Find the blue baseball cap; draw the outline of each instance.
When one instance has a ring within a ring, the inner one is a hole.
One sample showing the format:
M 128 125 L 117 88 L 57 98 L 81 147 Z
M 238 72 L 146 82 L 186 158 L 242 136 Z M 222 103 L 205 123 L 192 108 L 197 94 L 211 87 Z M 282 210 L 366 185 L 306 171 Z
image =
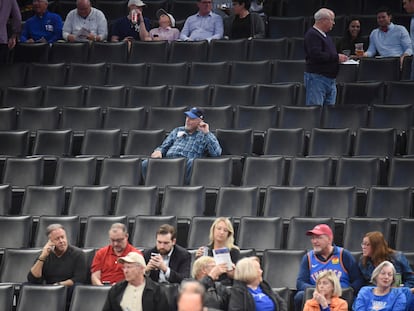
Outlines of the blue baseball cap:
M 201 109 L 194 107 L 188 111 L 184 112 L 188 117 L 194 119 L 199 118 L 203 120 L 204 118 L 204 111 Z

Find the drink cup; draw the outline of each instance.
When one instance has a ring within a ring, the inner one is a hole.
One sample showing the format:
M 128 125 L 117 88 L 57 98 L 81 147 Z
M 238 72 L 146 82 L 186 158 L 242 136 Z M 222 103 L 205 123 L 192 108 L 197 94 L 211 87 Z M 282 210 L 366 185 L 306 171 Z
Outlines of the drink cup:
M 361 57 L 363 56 L 364 52 L 363 47 L 363 43 L 356 43 L 355 46 L 355 52 L 356 56 Z

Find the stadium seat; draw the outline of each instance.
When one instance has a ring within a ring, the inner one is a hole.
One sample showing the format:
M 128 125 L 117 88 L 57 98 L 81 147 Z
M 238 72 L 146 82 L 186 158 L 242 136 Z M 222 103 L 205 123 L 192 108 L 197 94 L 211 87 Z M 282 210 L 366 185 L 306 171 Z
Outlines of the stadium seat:
M 0 248 L 26 248 L 30 246 L 30 242 L 32 226 L 32 218 L 29 214 L 24 216 L 0 216 Z M 10 234 L 11 231 L 14 234 Z
M 151 130 L 158 129 L 163 129 L 167 132 L 171 131 L 179 125 L 184 123 L 186 115 L 184 113 L 187 109 L 187 107 L 151 107 L 148 112 L 147 125 L 147 129 Z
M 16 128 L 16 118 L 17 116 L 15 107 L 3 107 L 5 108 L 0 108 L 0 129 L 1 131 L 6 130 L 15 130 Z
M 10 157 L 5 160 L 3 171 L 3 176 L 2 183 L 11 185 L 14 187 L 25 187 L 31 185 L 43 185 L 43 173 L 44 163 L 43 158 L 39 157 L 25 158 L 12 158 Z
M 95 181 L 96 169 L 96 159 L 92 157 L 87 158 L 60 158 L 57 163 L 55 176 L 54 181 L 54 185 L 62 185 L 66 187 L 71 187 L 77 185 L 93 185 Z
M 0 156 L 24 156 L 28 155 L 29 143 L 29 131 L 24 131 L 21 130 L 17 131 L 0 131 Z
M 189 219 L 195 216 L 204 216 L 205 204 L 205 188 L 202 186 L 167 186 L 164 191 L 161 208 L 161 215 L 173 215 L 179 218 Z
M 313 194 L 312 198 L 311 209 L 311 217 L 333 217 L 336 219 L 345 219 L 348 217 L 353 217 L 357 216 L 357 191 L 355 187 L 351 186 L 345 187 L 316 187 Z
M 230 71 L 230 79 L 229 83 L 232 85 L 257 84 L 269 84 L 271 80 L 272 63 L 268 60 L 263 60 L 259 61 L 233 61 Z
M 309 144 L 309 148 L 308 155 L 311 156 L 334 156 L 332 157 L 348 156 L 350 155 L 351 143 L 351 139 L 350 130 L 346 128 L 342 129 L 327 129 L 313 128 L 311 134 Z
M 186 158 L 164 158 L 160 159 L 154 158 L 148 158 L 148 166 L 145 179 L 145 186 L 157 185 L 159 187 L 164 187 L 168 185 L 183 186 L 185 177 L 186 165 Z
M 173 226 L 173 227 L 177 228 L 177 218 L 174 216 L 135 216 L 135 222 L 133 231 L 130 237 L 131 244 L 137 247 L 147 249 L 154 247 L 156 243 L 156 233 L 160 226 L 164 224 L 168 224 Z
M 253 101 L 253 94 L 254 90 L 253 85 L 249 84 L 247 85 L 215 85 L 213 89 L 211 101 L 211 106 L 226 106 L 230 105 L 234 107 L 239 105 L 246 106 L 252 105 Z
M 24 193 L 22 205 L 20 213 L 22 215 L 40 216 L 42 215 L 57 216 L 62 215 L 65 205 L 65 190 L 63 186 L 27 186 Z
M 187 63 L 184 62 L 180 63 L 168 64 L 156 63 L 152 63 L 149 68 L 148 76 L 148 80 L 147 82 L 148 86 L 173 85 L 187 85 L 188 76 L 188 67 Z
M 281 217 L 286 220 L 287 220 L 293 217 L 303 217 L 307 216 L 308 196 L 308 187 L 281 187 L 269 186 L 266 190 L 263 206 L 263 216 L 268 217 Z
M 88 58 L 89 46 L 89 42 L 69 42 L 71 43 L 66 42 L 62 43 L 60 42 L 56 42 L 52 44 L 50 51 L 50 62 L 53 63 L 86 63 Z
M 70 156 L 72 153 L 72 144 L 73 134 L 71 130 L 37 130 L 34 142 L 33 150 L 32 155 L 43 155 L 60 157 L 63 156 Z
M 257 186 L 262 188 L 266 188 L 268 186 L 281 186 L 285 184 L 285 159 L 281 157 L 248 157 L 245 158 L 241 183 L 242 186 Z
M 105 63 L 88 64 L 78 63 L 71 63 L 69 67 L 68 72 L 66 84 L 69 85 L 104 85 L 106 81 L 106 74 L 107 68 Z
M 168 53 L 169 45 L 168 41 L 139 41 L 139 40 L 132 43 L 129 55 L 128 62 L 131 63 L 163 63 L 167 62 Z
M 78 285 L 74 287 L 69 311 L 101 311 L 104 305 L 109 291 L 111 287 L 109 286 L 100 286 L 82 285 Z
M 100 107 L 82 107 L 84 108 L 76 107 L 63 107 L 62 112 L 60 123 L 60 129 L 71 129 L 75 132 L 84 131 L 88 129 L 97 129 L 101 128 L 102 116 L 102 112 Z
M 100 173 L 98 185 L 109 185 L 113 188 L 117 188 L 124 185 L 135 186 L 140 185 L 141 175 L 141 162 L 139 158 L 104 158 L 101 164 L 101 168 Z
M 110 63 L 108 70 L 107 80 L 106 84 L 111 85 L 139 86 L 145 86 L 147 78 L 147 69 L 148 67 L 146 63 L 133 64 L 117 63 Z
M 129 156 L 143 156 L 147 157 L 151 155 L 151 154 L 155 149 L 157 147 L 162 143 L 165 137 L 165 129 L 158 129 L 156 130 L 130 130 L 127 137 L 125 147 L 124 155 Z
M 34 132 L 40 129 L 47 130 L 53 130 L 58 128 L 59 120 L 59 111 L 57 107 L 46 107 L 38 108 L 24 107 L 20 109 L 17 121 L 17 129 L 28 130 Z
M 398 221 L 396 229 L 395 238 L 395 249 L 399 251 L 406 252 L 414 252 L 414 247 L 412 242 L 411 244 L 411 236 L 414 229 L 414 219 L 412 218 L 400 218 Z
M 204 40 L 200 41 L 172 41 L 170 45 L 169 61 L 170 63 L 189 62 L 203 62 L 207 61 L 208 47 L 209 47 L 208 42 L 208 41 Z M 188 1 L 179 1 L 181 3 L 194 6 L 193 2 L 189 3 Z M 175 9 L 174 5 L 177 5 L 177 1 L 172 1 L 173 9 Z M 178 17 L 174 15 L 176 19 Z
M 354 158 L 356 157 L 350 158 L 343 157 L 338 160 L 336 175 L 336 186 L 354 186 L 358 188 L 364 188 L 366 189 L 376 185 L 380 185 L 380 162 L 378 158 Z
M 247 58 L 248 44 L 248 40 L 244 39 L 239 39 L 235 40 L 213 40 L 210 42 L 208 54 L 208 62 L 234 61 L 245 61 Z
M 41 248 L 19 249 L 11 248 L 7 248 L 4 252 L 2 259 L 2 263 L 0 271 L 0 283 L 12 283 L 19 284 L 27 282 L 27 276 L 28 272 L 33 265 L 37 257 L 41 254 Z M 28 311 L 35 309 L 27 309 Z
M 5 88 L 3 95 L 3 102 L 2 107 L 14 107 L 18 108 L 25 107 L 40 107 L 42 103 L 43 90 L 41 86 L 35 86 L 31 87 L 9 87 Z
M 157 186 L 119 186 L 118 192 L 115 203 L 114 211 L 114 215 L 120 216 L 124 215 L 128 217 L 134 217 L 140 215 L 156 215 L 158 209 L 159 195 L 159 191 Z
M 188 85 L 197 85 L 220 84 L 227 84 L 229 79 L 230 63 L 222 61 L 224 62 L 212 62 L 208 63 L 202 62 L 193 62 L 190 67 L 189 74 L 189 78 Z
M 191 186 L 204 186 L 207 188 L 218 188 L 222 186 L 228 186 L 231 184 L 232 172 L 232 158 L 196 158 L 193 162 L 190 183 Z
M 309 187 L 324 186 L 330 186 L 332 179 L 332 160 L 329 158 L 294 158 L 292 160 L 289 172 L 288 184 L 291 186 L 305 186 Z
M 222 216 L 239 218 L 243 216 L 258 216 L 259 210 L 259 196 L 260 192 L 258 187 L 220 187 L 217 197 L 216 206 L 216 215 L 222 217 Z
M 120 156 L 121 150 L 121 129 L 87 129 L 85 133 L 82 143 L 81 150 L 81 155 L 91 156 L 111 157 Z
M 16 311 L 29 311 L 33 310 L 56 311 L 64 311 L 66 307 L 66 302 L 67 288 L 62 285 L 41 285 L 43 286 L 26 284 L 21 288 L 17 305 Z
M 393 157 L 396 152 L 396 141 L 397 141 L 395 129 L 391 128 L 376 129 L 360 128 L 357 131 L 354 146 L 354 155 L 359 156 L 366 156 L 389 157 Z
M 35 63 L 31 63 L 28 67 L 26 78 L 26 85 L 29 86 L 63 86 L 66 80 L 66 66 L 64 63 L 48 64 Z
M 82 107 L 84 104 L 84 87 L 80 85 L 76 86 L 46 86 L 44 93 L 43 106 L 48 107 L 60 107 L 60 108 L 68 106 L 78 107 Z
M 132 130 L 141 130 L 145 128 L 146 116 L 146 112 L 144 107 L 132 107 L 124 108 L 108 107 L 108 108 L 105 114 L 103 125 L 103 129 L 120 129 L 124 133 L 128 132 Z
M 116 42 L 99 42 L 93 41 L 90 47 L 89 54 L 89 63 L 100 63 L 104 62 L 121 63 L 126 63 L 128 55 L 128 42 L 124 41 Z M 111 5 L 122 6 L 121 10 L 126 11 L 126 1 L 98 1 L 98 7 L 102 5 Z M 117 13 L 114 13 L 112 7 L 112 14 Z M 118 17 L 122 17 L 122 15 Z
M 189 99 L 191 99 L 191 102 L 197 103 L 197 107 L 204 106 L 210 106 L 210 92 L 211 90 L 209 85 L 199 86 L 185 86 L 177 85 L 172 87 L 170 94 L 169 106 L 174 107 L 185 107 L 189 106 Z
M 47 242 L 48 238 L 46 234 L 48 225 L 59 223 L 65 228 L 68 243 L 72 245 L 79 246 L 80 230 L 80 219 L 78 215 L 72 216 L 53 216 L 41 215 L 37 224 L 33 239 L 33 247 L 38 248 L 43 248 Z
M 304 156 L 305 146 L 305 133 L 303 128 L 289 129 L 285 129 L 269 128 L 265 134 L 263 154 L 266 155 L 273 155 L 294 157 L 295 156 Z
M 85 228 L 85 233 L 83 247 L 86 248 L 93 248 L 98 249 L 107 245 L 108 245 L 108 231 L 113 223 L 122 223 L 127 226 L 127 216 L 88 216 Z
M 388 186 L 401 187 L 414 187 L 414 176 L 412 173 L 414 169 L 414 158 L 401 158 L 393 157 L 390 161 L 388 176 Z
M 68 205 L 67 215 L 77 215 L 81 217 L 94 216 L 102 216 L 109 215 L 110 210 L 111 206 L 111 188 L 108 186 L 74 186 L 72 188 Z
M 279 128 L 302 128 L 306 131 L 310 132 L 314 128 L 320 127 L 321 114 L 322 110 L 319 106 L 298 107 L 288 106 L 282 106 L 279 116 Z
M 367 217 L 384 217 L 396 219 L 401 218 L 408 218 L 412 216 L 411 212 L 412 210 L 412 190 L 408 187 L 371 187 L 369 190 L 367 195 L 366 212 Z
M 110 107 L 125 107 L 126 103 L 126 99 L 127 91 L 126 87 L 122 85 L 116 86 L 92 86 L 88 87 L 86 91 L 85 106 L 88 107 L 98 106 L 104 109 Z

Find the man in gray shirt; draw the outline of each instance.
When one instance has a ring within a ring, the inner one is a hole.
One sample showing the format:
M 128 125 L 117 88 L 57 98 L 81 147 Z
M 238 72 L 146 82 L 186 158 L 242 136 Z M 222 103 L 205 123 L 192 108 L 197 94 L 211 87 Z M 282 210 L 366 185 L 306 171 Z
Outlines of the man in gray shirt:
M 21 15 L 19 7 L 16 0 L 10 0 L 8 1 L 2 0 L 0 4 L 0 63 L 6 63 L 8 58 L 8 51 L 13 48 L 16 44 L 16 39 L 21 28 Z M 8 39 L 7 28 L 7 23 L 11 16 L 11 35 Z

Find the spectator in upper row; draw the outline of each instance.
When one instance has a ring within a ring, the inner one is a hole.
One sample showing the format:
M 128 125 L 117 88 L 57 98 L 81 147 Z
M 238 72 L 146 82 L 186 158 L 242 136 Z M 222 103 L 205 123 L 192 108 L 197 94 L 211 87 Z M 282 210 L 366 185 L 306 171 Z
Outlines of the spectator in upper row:
M 48 0 L 33 0 L 33 10 L 35 14 L 34 16 L 30 18 L 25 22 L 23 30 L 20 37 L 20 42 L 45 42 L 52 43 L 60 39 L 62 35 L 62 19 L 58 14 L 52 13 L 47 10 L 48 6 Z
M 212 12 L 212 0 L 198 0 L 197 5 L 199 9 L 198 13 L 190 16 L 186 19 L 185 23 L 180 35 L 180 39 L 186 41 L 195 41 L 206 40 L 210 41 L 213 39 L 221 39 L 223 36 L 223 22 L 222 17 L 217 14 Z
M 225 37 L 230 39 L 253 38 L 265 38 L 265 26 L 262 17 L 257 13 L 250 13 L 251 0 L 237 0 L 232 2 L 233 14 L 224 20 Z
M 364 54 L 365 57 L 372 57 L 377 55 L 384 57 L 400 57 L 401 63 L 402 65 L 404 57 L 409 56 L 413 54 L 412 43 L 407 29 L 403 26 L 392 23 L 392 16 L 391 11 L 387 8 L 383 7 L 377 10 L 377 22 L 379 27 L 373 30 L 370 35 L 370 43 L 368 49 Z
M 154 40 L 155 41 L 166 40 L 170 42 L 178 39 L 180 35 L 180 31 L 175 27 L 175 19 L 172 15 L 168 13 L 163 9 L 159 9 L 156 14 L 158 18 L 159 27 L 151 29 L 148 36 L 144 39 L 148 41 Z
M 337 47 L 337 52 L 342 53 L 347 50 L 349 50 L 349 55 L 355 55 L 355 43 L 362 43 L 364 48 L 368 48 L 368 38 L 361 35 L 361 24 L 359 19 L 355 17 L 351 17 L 348 23 L 344 34 Z
M 91 7 L 91 3 L 90 0 L 77 0 L 76 2 L 77 8 L 69 12 L 63 26 L 63 38 L 69 42 L 80 41 L 105 41 L 107 37 L 107 21 L 103 12 L 95 8 Z
M 148 36 L 148 32 L 151 28 L 151 24 L 149 19 L 143 16 L 142 11 L 146 4 L 140 0 L 129 0 L 128 5 L 129 14 L 120 18 L 116 20 L 113 26 L 112 31 L 111 41 L 114 42 L 123 41 L 144 40 Z

